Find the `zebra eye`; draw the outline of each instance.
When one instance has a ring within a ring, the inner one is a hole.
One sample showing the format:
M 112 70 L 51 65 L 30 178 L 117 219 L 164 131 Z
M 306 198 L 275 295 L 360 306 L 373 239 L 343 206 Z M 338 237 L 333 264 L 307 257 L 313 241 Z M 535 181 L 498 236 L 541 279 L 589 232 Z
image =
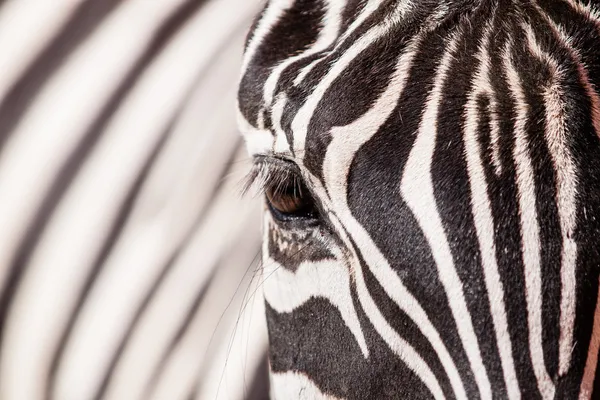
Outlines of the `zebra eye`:
M 285 180 L 277 185 L 266 188 L 266 196 L 268 205 L 275 218 L 283 221 L 302 218 L 305 219 L 312 219 L 316 218 L 316 207 L 308 189 L 302 183 L 297 177 Z

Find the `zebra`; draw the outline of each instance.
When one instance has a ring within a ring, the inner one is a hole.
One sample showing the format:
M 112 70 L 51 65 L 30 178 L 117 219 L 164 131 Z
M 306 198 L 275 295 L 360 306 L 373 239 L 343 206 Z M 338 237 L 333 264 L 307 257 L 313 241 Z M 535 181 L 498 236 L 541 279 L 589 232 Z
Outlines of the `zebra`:
M 253 24 L 247 38 L 238 94 L 238 122 L 253 162 L 246 185 L 264 194 L 263 287 L 268 328 L 271 397 L 277 399 L 600 399 L 600 371 L 596 368 L 600 343 L 600 141 L 600 2 L 580 0 L 295 0 L 270 0 Z
M 263 399 L 267 389 L 265 311 L 256 286 L 249 287 L 260 248 L 260 206 L 257 199 L 240 197 L 238 184 L 249 161 L 235 123 L 236 86 L 246 32 L 263 4 L 244 0 L 105 0 L 33 1 L 0 1 L 0 274 L 0 400 L 168 400 Z

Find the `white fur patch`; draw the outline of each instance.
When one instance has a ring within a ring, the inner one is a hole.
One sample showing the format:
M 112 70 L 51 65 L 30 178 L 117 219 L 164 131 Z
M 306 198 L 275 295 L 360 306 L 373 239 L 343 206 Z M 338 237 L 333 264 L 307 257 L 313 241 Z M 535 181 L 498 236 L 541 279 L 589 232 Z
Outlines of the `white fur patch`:
M 271 373 L 270 378 L 270 385 L 271 387 L 270 396 L 272 400 L 341 400 L 340 398 L 322 393 L 318 387 L 304 374 L 293 372 L 287 372 L 285 373 Z

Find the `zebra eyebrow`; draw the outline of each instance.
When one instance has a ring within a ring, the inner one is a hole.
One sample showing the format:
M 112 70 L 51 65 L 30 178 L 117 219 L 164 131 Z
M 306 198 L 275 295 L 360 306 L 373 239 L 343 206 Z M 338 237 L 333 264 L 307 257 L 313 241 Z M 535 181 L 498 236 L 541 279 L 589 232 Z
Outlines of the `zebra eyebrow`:
M 266 189 L 274 189 L 276 193 L 284 188 L 291 182 L 295 183 L 302 179 L 300 173 L 299 169 L 296 164 L 289 160 L 271 155 L 254 155 L 252 166 L 250 170 L 242 180 L 242 196 L 251 191 L 257 194 L 263 194 Z

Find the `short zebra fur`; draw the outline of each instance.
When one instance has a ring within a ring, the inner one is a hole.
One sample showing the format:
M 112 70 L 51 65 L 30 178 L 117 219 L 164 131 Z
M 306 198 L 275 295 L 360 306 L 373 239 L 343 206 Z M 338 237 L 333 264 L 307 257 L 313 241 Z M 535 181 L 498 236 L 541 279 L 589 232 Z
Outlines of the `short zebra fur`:
M 257 18 L 247 40 L 238 95 L 239 121 L 250 154 L 274 176 L 285 180 L 290 174 L 303 182 L 309 194 L 289 194 L 287 204 L 267 185 L 263 261 L 273 398 L 591 399 L 600 396 L 600 374 L 597 370 L 599 326 L 598 304 L 600 257 L 600 3 L 571 0 L 533 1 L 502 0 L 417 2 L 408 0 L 271 0 Z M 313 204 L 312 213 L 289 211 L 291 202 Z

